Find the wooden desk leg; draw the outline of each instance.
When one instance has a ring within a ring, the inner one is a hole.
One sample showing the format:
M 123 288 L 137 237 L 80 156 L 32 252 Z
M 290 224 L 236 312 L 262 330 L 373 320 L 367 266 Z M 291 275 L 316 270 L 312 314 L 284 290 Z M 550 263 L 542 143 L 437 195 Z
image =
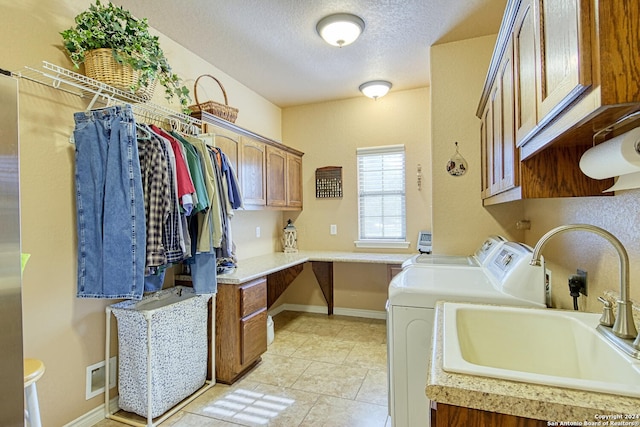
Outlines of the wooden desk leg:
M 312 261 L 312 268 L 328 306 L 328 315 L 332 315 L 334 306 L 333 295 L 334 288 L 333 285 L 333 262 L 328 262 Z
M 303 264 L 299 264 L 292 267 L 276 272 L 272 273 L 267 276 L 267 309 L 269 309 L 294 280 L 303 270 Z

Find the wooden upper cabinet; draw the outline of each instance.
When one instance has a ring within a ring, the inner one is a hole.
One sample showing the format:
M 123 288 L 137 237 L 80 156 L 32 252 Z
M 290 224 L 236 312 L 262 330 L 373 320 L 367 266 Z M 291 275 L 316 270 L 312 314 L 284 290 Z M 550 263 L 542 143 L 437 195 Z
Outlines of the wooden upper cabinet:
M 480 130 L 481 140 L 481 197 L 484 199 L 490 196 L 489 171 L 491 167 L 490 162 L 493 158 L 489 154 L 488 143 L 489 145 L 489 135 L 491 124 L 489 117 L 489 105 L 487 105 L 484 110 L 481 116 L 481 126 Z
M 286 197 L 286 184 L 287 180 L 286 167 L 287 163 L 286 152 L 268 145 L 266 154 L 267 158 L 267 206 L 286 206 L 287 202 Z
M 302 157 L 296 154 L 288 152 L 272 146 L 267 146 L 267 206 L 282 207 L 296 210 L 302 208 Z
M 591 75 L 591 64 L 590 17 L 589 0 L 535 0 L 537 5 L 539 29 L 536 33 L 536 42 L 540 75 L 538 80 L 537 97 L 537 102 L 540 118 L 539 122 L 543 124 L 551 120 L 588 88 L 592 84 Z
M 499 145 L 501 153 L 500 159 L 501 163 L 499 168 L 500 176 L 500 191 L 505 191 L 511 189 L 519 184 L 519 154 L 516 148 L 515 129 L 514 74 L 514 65 L 512 45 L 509 45 L 506 51 L 498 71 L 497 80 L 499 87 L 500 105 L 501 109 L 499 115 L 501 122 L 499 139 L 495 143 Z
M 502 109 L 502 97 L 499 82 L 496 82 L 491 92 L 489 113 L 491 114 L 491 124 L 493 128 L 491 135 L 491 139 L 488 140 L 488 148 L 491 155 L 491 168 L 489 171 L 489 190 L 491 195 L 501 192 L 502 178 L 503 155 L 501 142 L 502 126 L 502 119 L 501 115 Z
M 291 153 L 287 153 L 287 166 L 286 170 L 287 174 L 287 185 L 286 194 L 287 206 L 295 208 L 302 208 L 303 204 L 302 175 L 302 158 L 299 156 Z
M 208 113 L 200 111 L 191 115 L 203 121 L 203 131 L 214 135 L 214 144 L 222 150 L 229 158 L 237 173 L 242 192 L 244 208 L 252 210 L 261 209 L 294 210 L 301 210 L 303 202 L 302 171 L 302 158 L 304 153 L 281 143 L 248 131 Z
M 255 205 L 264 206 L 266 203 L 266 145 L 251 138 L 242 136 L 240 145 L 241 163 L 240 177 L 244 203 L 246 205 Z
M 515 82 L 516 128 L 517 142 L 523 141 L 532 133 L 537 123 L 536 71 L 536 57 L 535 12 L 532 0 L 526 0 L 521 3 L 515 22 L 513 33 L 513 46 L 515 61 Z
M 481 135 L 482 170 L 482 197 L 486 198 L 510 189 L 518 184 L 518 166 L 519 158 L 515 146 L 513 57 L 511 47 L 509 47 L 501 63 L 486 106 L 482 116 Z
M 214 134 L 214 145 L 219 148 L 228 158 L 237 175 L 239 174 L 239 160 L 240 140 L 240 136 L 232 132 L 224 130 L 217 130 L 213 132 Z
M 640 45 L 637 41 L 640 18 L 640 2 L 624 0 L 508 0 L 504 16 L 476 114 L 481 119 L 482 181 L 482 197 L 485 205 L 527 198 L 598 196 L 613 184 L 613 179 L 593 180 L 582 173 L 578 166 L 581 155 L 595 144 L 640 124 L 640 119 L 633 119 L 632 113 L 640 111 Z M 614 126 L 612 134 L 599 132 Z M 514 153 L 510 139 L 513 134 L 515 142 Z M 596 133 L 602 137 L 594 141 Z

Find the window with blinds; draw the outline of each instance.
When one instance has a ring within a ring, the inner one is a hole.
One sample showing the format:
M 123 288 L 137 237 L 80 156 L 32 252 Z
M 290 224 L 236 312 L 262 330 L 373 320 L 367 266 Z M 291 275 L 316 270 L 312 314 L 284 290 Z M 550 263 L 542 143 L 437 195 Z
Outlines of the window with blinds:
M 358 182 L 359 202 L 359 239 L 363 241 L 369 240 L 384 241 L 404 241 L 406 237 L 405 178 L 405 156 L 404 145 L 387 146 L 357 149 Z

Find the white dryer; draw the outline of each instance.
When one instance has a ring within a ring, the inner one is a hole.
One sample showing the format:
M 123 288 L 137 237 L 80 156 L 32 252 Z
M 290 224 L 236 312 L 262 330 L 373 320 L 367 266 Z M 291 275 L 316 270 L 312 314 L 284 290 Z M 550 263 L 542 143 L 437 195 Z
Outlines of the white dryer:
M 408 267 L 394 277 L 389 286 L 389 299 L 387 303 L 387 327 L 389 382 L 389 404 L 393 427 L 429 426 L 429 413 L 430 403 L 425 394 L 428 363 L 431 355 L 431 343 L 434 321 L 434 307 L 438 300 L 538 307 L 545 307 L 544 268 L 530 266 L 532 251 L 527 245 L 511 242 L 502 242 L 498 251 L 493 251 L 480 268 L 438 267 Z
M 491 235 L 485 239 L 475 252 L 471 255 L 465 256 L 424 253 L 418 254 L 405 261 L 402 265 L 403 268 L 412 266 L 419 267 L 425 266 L 429 267 L 434 266 L 446 266 L 475 267 L 481 267 L 490 256 L 494 253 L 507 241 L 504 237 L 497 235 Z

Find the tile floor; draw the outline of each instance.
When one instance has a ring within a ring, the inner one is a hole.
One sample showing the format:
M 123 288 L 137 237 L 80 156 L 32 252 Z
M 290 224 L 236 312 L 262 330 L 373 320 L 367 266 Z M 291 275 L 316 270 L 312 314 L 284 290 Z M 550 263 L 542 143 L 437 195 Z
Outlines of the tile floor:
M 275 339 L 257 367 L 232 386 L 217 384 L 162 424 L 161 427 L 239 426 L 274 426 L 389 427 L 391 423 L 387 415 L 386 328 L 384 320 L 368 319 L 286 311 L 274 316 Z M 121 423 L 105 419 L 94 427 L 122 427 Z

